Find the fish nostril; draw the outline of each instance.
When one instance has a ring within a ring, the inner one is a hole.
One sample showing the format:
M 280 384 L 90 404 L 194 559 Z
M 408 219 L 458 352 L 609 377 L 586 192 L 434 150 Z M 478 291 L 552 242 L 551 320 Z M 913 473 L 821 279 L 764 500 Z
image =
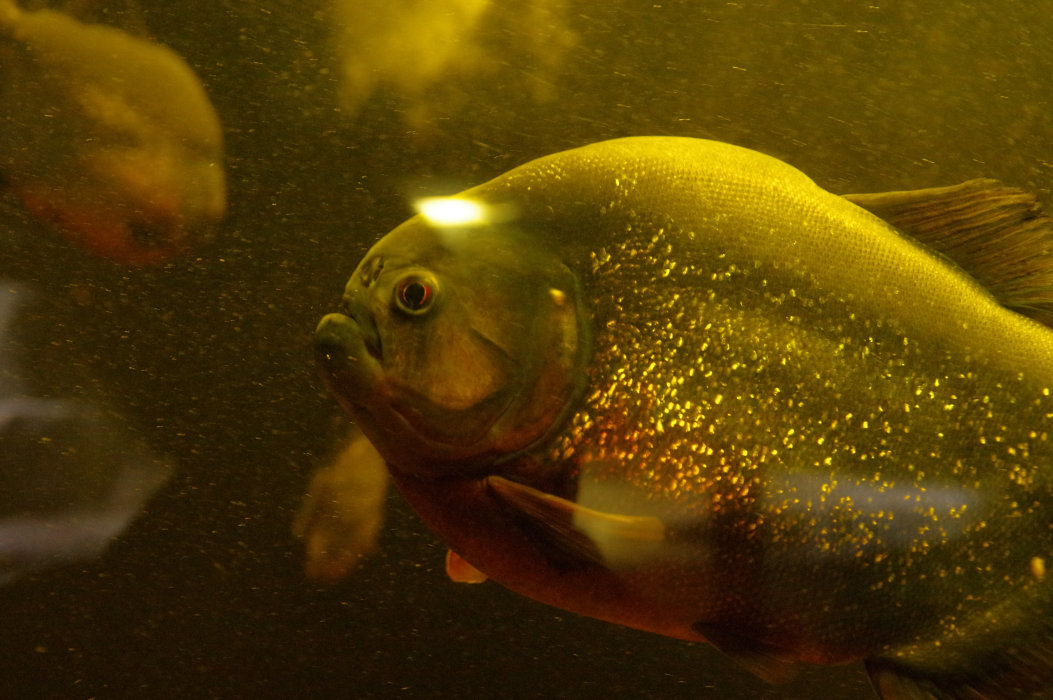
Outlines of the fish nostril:
M 383 257 L 378 255 L 363 266 L 359 276 L 359 281 L 363 287 L 368 288 L 378 279 L 384 267 L 384 262 Z

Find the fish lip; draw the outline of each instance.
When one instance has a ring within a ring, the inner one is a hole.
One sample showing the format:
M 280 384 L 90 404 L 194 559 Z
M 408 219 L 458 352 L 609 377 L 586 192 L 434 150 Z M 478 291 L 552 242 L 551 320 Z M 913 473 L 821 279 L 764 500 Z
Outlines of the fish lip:
M 342 313 L 332 313 L 323 317 L 317 326 L 314 336 L 315 356 L 322 379 L 333 390 L 336 395 L 356 404 L 364 401 L 363 388 L 375 385 L 382 369 L 377 358 L 369 349 L 361 325 L 352 317 Z
M 341 306 L 342 314 L 357 324 L 366 350 L 377 362 L 383 361 L 383 348 L 378 328 L 373 316 L 365 305 L 345 295 L 342 301 Z

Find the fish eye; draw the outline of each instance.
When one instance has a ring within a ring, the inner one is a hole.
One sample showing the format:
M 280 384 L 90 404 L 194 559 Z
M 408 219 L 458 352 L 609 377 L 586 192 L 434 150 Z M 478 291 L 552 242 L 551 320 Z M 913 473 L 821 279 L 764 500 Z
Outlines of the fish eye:
M 429 277 L 416 274 L 403 277 L 395 286 L 395 301 L 398 308 L 407 314 L 418 315 L 427 311 L 431 306 L 435 297 L 436 288 L 435 280 Z

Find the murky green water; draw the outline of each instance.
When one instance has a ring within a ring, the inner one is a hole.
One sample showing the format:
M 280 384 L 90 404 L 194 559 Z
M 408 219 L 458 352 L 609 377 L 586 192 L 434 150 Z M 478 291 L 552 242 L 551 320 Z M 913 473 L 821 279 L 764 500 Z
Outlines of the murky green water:
M 394 494 L 380 549 L 353 579 L 329 590 L 308 583 L 290 524 L 310 472 L 334 454 L 346 420 L 316 378 L 309 338 L 318 318 L 334 307 L 345 279 L 371 242 L 408 216 L 410 196 L 451 192 L 542 154 L 619 135 L 672 134 L 724 140 L 779 156 L 836 193 L 928 187 L 985 175 L 1038 192 L 1049 208 L 1053 183 L 1053 15 L 1044 3 L 964 2 L 651 2 L 578 0 L 502 3 L 478 9 L 475 28 L 444 35 L 425 32 L 474 3 L 456 3 L 434 16 L 419 2 L 362 3 L 373 15 L 407 9 L 426 19 L 406 25 L 392 47 L 428 43 L 434 50 L 406 54 L 415 66 L 452 36 L 471 45 L 410 88 L 390 76 L 347 97 L 343 61 L 367 61 L 361 46 L 374 32 L 340 33 L 333 8 L 318 2 L 150 2 L 142 11 L 152 36 L 179 51 L 200 74 L 225 127 L 230 214 L 214 241 L 159 269 L 133 270 L 88 258 L 2 199 L 3 276 L 31 283 L 55 301 L 54 336 L 73 363 L 85 365 L 156 450 L 172 456 L 178 473 L 102 561 L 27 578 L 0 590 L 0 697 L 469 697 L 858 698 L 870 693 L 861 667 L 807 669 L 788 687 L 770 688 L 712 650 L 573 617 L 517 597 L 495 585 L 459 586 L 446 580 L 442 548 Z M 408 62 L 384 75 L 411 75 Z

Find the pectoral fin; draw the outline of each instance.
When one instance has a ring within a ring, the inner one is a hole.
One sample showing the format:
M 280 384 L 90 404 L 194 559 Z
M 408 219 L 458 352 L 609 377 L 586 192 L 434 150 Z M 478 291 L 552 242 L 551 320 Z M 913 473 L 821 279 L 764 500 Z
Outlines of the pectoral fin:
M 655 552 L 665 541 L 665 526 L 658 518 L 613 514 L 587 508 L 570 501 L 501 477 L 491 476 L 487 480 L 492 491 L 555 548 L 579 564 L 591 564 L 614 569 L 642 562 Z

